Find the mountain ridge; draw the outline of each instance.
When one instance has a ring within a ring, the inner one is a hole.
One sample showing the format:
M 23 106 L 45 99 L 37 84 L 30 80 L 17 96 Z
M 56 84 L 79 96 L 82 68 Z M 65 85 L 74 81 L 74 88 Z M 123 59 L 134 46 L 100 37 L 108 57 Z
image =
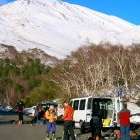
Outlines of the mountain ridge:
M 46 66 L 50 66 L 52 67 L 59 63 L 59 60 L 56 58 L 47 54 L 43 51 L 39 49 L 36 48 L 30 49 L 26 51 L 25 50 L 20 52 L 18 52 L 14 46 L 9 46 L 4 44 L 0 44 L 0 59 L 8 59 L 15 60 L 20 56 L 21 59 L 22 57 L 24 63 L 25 62 L 29 60 L 27 59 L 39 59 L 41 63 L 45 65 Z

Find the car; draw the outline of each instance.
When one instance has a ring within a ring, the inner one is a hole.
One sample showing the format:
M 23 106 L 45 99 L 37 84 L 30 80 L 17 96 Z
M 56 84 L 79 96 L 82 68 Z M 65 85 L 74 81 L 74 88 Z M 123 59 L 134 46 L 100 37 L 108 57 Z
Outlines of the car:
M 23 113 L 28 116 L 30 117 L 34 117 L 36 106 L 31 106 L 33 107 L 25 108 L 24 107 Z
M 59 104 L 53 101 L 46 101 L 39 104 L 44 108 L 45 111 L 49 109 L 50 106 L 54 106 L 55 109 L 57 109 L 58 105 Z
M 0 111 L 4 110 L 3 109 L 3 107 L 0 103 Z
M 5 111 L 11 111 L 13 109 L 10 105 L 6 105 L 8 106 L 5 106 Z
M 30 117 L 34 117 L 36 106 L 31 106 L 33 107 L 25 108 L 23 111 L 24 115 L 26 115 Z M 50 101 L 45 101 L 47 102 L 43 102 L 38 105 L 40 105 L 45 109 L 43 110 L 47 110 L 49 107 L 50 106 L 54 106 L 56 109 L 58 104 L 56 102 Z
M 8 112 L 14 109 L 9 105 L 5 106 L 0 105 L 0 111 L 7 112 Z

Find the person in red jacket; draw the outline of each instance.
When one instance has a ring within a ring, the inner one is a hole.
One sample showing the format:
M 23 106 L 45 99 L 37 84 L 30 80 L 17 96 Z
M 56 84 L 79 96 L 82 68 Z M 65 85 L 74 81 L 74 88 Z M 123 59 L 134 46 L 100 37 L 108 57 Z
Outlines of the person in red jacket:
M 71 138 L 71 140 L 75 140 L 74 129 L 74 125 L 73 118 L 74 110 L 69 104 L 66 100 L 64 103 L 64 117 L 63 115 L 64 123 L 64 136 L 63 140 L 69 140 L 69 135 Z
M 131 118 L 130 112 L 127 108 L 127 104 L 125 102 L 123 105 L 123 109 L 118 113 L 118 117 L 119 121 L 118 119 L 120 126 L 121 136 L 121 140 L 130 140 L 130 116 Z

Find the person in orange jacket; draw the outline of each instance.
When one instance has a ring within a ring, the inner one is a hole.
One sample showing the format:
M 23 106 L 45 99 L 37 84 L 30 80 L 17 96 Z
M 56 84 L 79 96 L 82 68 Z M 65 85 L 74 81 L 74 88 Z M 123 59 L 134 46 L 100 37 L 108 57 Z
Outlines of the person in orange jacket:
M 64 117 L 63 115 L 64 123 L 64 136 L 63 140 L 69 140 L 69 135 L 71 138 L 71 140 L 75 140 L 74 129 L 74 124 L 73 120 L 74 110 L 69 104 L 66 100 L 64 103 Z
M 45 118 L 48 122 L 47 121 L 47 126 L 48 138 L 49 136 L 50 135 L 56 136 L 55 135 L 56 129 L 56 125 L 55 120 L 56 122 L 57 118 L 54 106 L 50 106 L 49 108 L 45 113 Z

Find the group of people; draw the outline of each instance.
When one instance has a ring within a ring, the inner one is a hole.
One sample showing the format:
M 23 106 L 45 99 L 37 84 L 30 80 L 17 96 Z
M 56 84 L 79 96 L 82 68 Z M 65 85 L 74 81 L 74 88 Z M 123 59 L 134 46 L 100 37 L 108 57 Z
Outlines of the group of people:
M 33 116 L 32 124 L 34 124 L 41 125 L 42 123 L 42 118 L 46 121 L 47 127 L 47 136 L 48 138 L 53 136 L 54 137 L 55 137 L 56 127 L 56 122 L 57 118 L 56 109 L 53 105 L 51 105 L 45 109 L 40 105 L 37 105 L 35 110 L 34 117 Z M 69 140 L 69 138 L 70 136 L 72 140 L 75 140 L 74 129 L 74 125 L 73 118 L 74 110 L 69 104 L 66 100 L 64 103 L 64 114 L 61 116 L 64 121 L 64 133 L 63 140 Z M 23 101 L 22 103 L 21 101 L 17 103 L 17 110 L 19 118 L 18 123 L 18 125 L 21 125 L 23 122 L 23 112 L 24 106 Z
M 69 103 L 65 101 L 64 104 L 64 113 L 62 117 L 64 121 L 64 133 L 63 140 L 69 140 L 69 137 L 71 137 L 71 140 L 77 140 L 75 139 L 74 130 L 74 125 L 73 118 L 74 112 L 73 108 L 69 105 Z M 55 136 L 56 128 L 56 126 L 55 121 L 57 120 L 57 116 L 55 112 L 55 110 L 53 106 L 50 106 L 48 110 L 45 113 L 45 118 L 47 121 L 47 126 L 48 138 L 50 134 L 51 135 Z
M 57 117 L 56 110 L 54 106 L 49 106 L 49 108 L 45 111 L 42 107 L 38 105 L 36 108 L 34 117 L 33 122 L 39 124 L 41 124 L 41 118 L 44 118 L 47 122 L 47 132 L 49 138 L 50 136 L 50 135 L 55 137 L 56 127 L 56 123 Z M 129 110 L 127 108 L 127 104 L 125 103 L 123 104 L 123 108 L 118 114 L 118 124 L 120 124 L 120 130 L 117 131 L 116 129 L 114 132 L 115 137 L 116 135 L 116 139 L 126 140 L 130 140 L 130 119 L 131 115 Z M 75 140 L 74 127 L 73 114 L 74 116 L 74 110 L 69 104 L 66 100 L 64 103 L 64 113 L 62 117 L 62 118 L 64 121 L 64 133 L 63 140 L 69 140 L 69 137 L 71 137 L 71 140 Z M 93 110 L 92 118 L 90 122 L 91 129 L 92 135 L 93 136 L 88 139 L 95 140 L 101 140 L 101 133 L 103 125 L 102 122 L 102 112 L 95 110 L 95 111 Z M 17 124 L 21 125 L 23 120 L 23 108 L 24 106 L 22 102 L 19 102 L 17 108 L 19 116 L 19 123 Z

